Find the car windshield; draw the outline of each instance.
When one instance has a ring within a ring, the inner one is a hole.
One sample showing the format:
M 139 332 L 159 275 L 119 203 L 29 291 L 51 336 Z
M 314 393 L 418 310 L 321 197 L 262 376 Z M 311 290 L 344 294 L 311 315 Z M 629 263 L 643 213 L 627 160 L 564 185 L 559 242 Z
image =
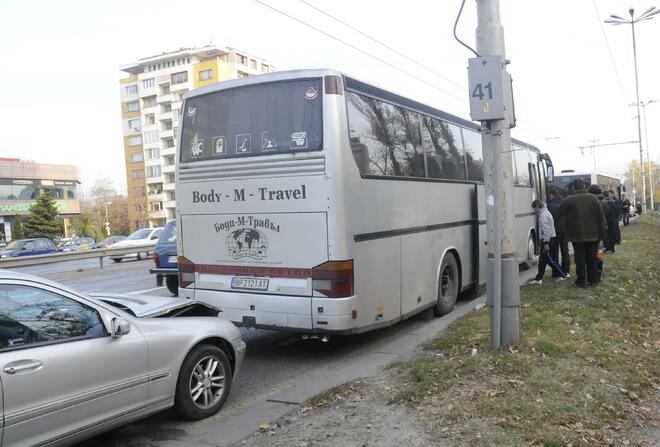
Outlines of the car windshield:
M 13 241 L 12 241 L 5 246 L 4 249 L 11 250 L 17 249 L 22 247 L 25 243 L 25 241 L 17 240 Z
M 142 229 L 136 231 L 126 238 L 128 240 L 136 240 L 143 239 L 147 238 L 152 231 L 152 229 Z

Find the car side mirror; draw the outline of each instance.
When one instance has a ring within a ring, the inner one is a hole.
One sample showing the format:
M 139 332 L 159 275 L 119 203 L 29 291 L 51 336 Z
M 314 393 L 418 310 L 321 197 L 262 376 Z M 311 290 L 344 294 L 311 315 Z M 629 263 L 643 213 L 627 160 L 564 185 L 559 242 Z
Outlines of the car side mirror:
M 151 240 L 156 240 L 160 237 L 158 236 L 153 236 L 152 235 Z
M 131 328 L 131 326 L 129 322 L 123 319 L 115 317 L 111 322 L 112 338 L 118 338 L 129 333 Z

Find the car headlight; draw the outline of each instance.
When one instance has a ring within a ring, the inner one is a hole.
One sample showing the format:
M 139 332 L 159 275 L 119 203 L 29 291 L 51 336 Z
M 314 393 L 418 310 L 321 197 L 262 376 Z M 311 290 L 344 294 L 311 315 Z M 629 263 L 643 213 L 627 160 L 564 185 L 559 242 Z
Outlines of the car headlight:
M 0 258 L 6 258 L 10 256 L 7 254 L 2 254 L 1 256 L 0 254 Z

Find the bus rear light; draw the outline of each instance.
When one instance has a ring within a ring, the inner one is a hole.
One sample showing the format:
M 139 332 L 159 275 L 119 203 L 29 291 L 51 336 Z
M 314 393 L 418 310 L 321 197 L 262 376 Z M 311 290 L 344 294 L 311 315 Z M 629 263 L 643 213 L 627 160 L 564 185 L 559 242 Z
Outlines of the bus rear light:
M 347 261 L 330 261 L 322 264 L 312 269 L 312 286 L 313 290 L 322 294 L 327 297 L 333 298 L 348 297 L 353 295 L 353 286 L 354 282 L 353 267 L 353 260 Z
M 195 275 L 194 271 L 195 267 L 193 263 L 189 260 L 182 256 L 177 257 L 178 269 L 179 287 L 184 288 L 193 283 L 195 279 Z
M 330 75 L 324 77 L 324 81 L 325 91 L 326 94 L 332 94 L 343 95 L 343 85 L 342 78 L 339 76 Z

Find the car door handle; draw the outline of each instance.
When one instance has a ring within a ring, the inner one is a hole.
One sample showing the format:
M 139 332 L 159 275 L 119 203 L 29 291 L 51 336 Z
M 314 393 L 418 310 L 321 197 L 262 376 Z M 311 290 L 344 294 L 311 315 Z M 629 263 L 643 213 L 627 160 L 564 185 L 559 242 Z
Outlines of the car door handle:
M 43 363 L 37 360 L 19 360 L 19 361 L 8 363 L 3 369 L 4 372 L 8 374 L 14 374 L 22 372 L 34 371 L 40 369 L 43 365 Z

